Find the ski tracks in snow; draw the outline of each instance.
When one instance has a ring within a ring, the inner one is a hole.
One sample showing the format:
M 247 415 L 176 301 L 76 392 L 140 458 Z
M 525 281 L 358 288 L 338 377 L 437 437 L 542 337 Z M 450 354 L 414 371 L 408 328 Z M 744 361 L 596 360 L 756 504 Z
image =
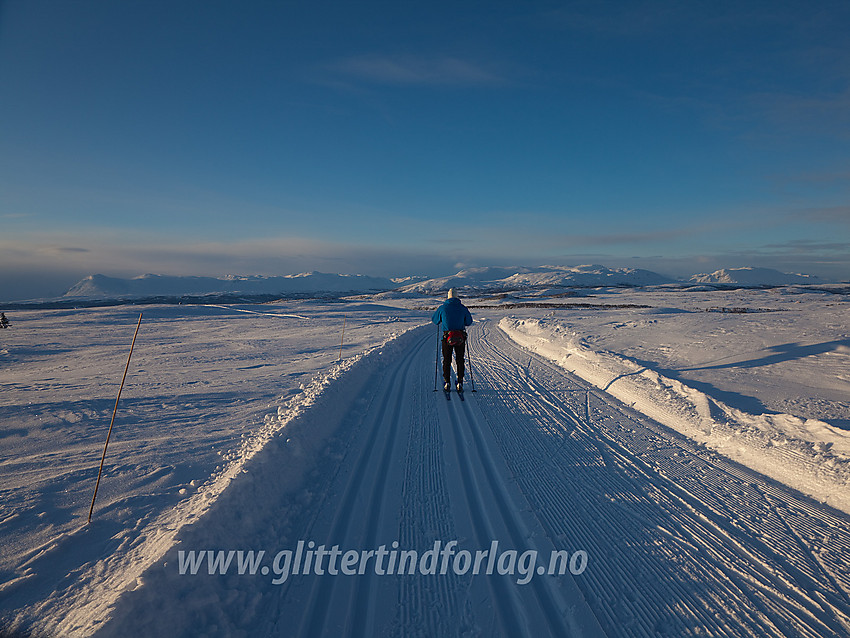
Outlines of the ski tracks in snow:
M 587 568 L 579 575 L 536 575 L 521 585 L 516 575 L 458 573 L 378 575 L 371 565 L 360 575 L 292 575 L 281 585 L 272 585 L 270 576 L 177 576 L 174 556 L 124 601 L 104 635 L 132 635 L 139 618 L 159 618 L 166 635 L 184 635 L 411 636 L 682 636 L 836 636 L 850 632 L 847 517 L 723 459 L 647 419 L 539 357 L 526 353 L 485 320 L 470 330 L 471 368 L 478 392 L 460 397 L 433 391 L 433 329 L 423 328 L 403 337 L 403 348 L 388 349 L 378 365 L 352 369 L 347 375 L 368 374 L 368 378 L 343 378 L 336 382 L 364 388 L 338 394 L 336 399 L 358 396 L 358 407 L 323 411 L 318 404 L 302 418 L 339 418 L 334 452 L 308 478 L 309 500 L 275 488 L 273 471 L 249 472 L 244 481 L 264 481 L 263 500 L 245 506 L 262 509 L 253 516 L 220 507 L 193 526 L 190 549 L 220 547 L 228 526 L 239 530 L 240 542 L 277 543 L 276 547 L 237 547 L 233 549 L 291 550 L 299 540 L 344 550 L 430 550 L 436 542 L 457 541 L 456 551 L 488 550 L 496 540 L 500 551 L 537 552 L 538 565 L 546 566 L 551 550 L 587 551 Z M 291 446 L 273 446 L 263 468 L 287 463 Z M 192 609 L 192 622 L 173 622 Z
M 532 356 L 528 366 L 519 366 L 518 348 L 499 331 L 488 326 L 476 333 L 471 346 L 486 368 L 481 384 L 489 401 L 479 403 L 521 488 L 550 538 L 581 544 L 590 552 L 590 567 L 576 581 L 608 635 L 836 636 L 850 632 L 850 574 L 846 559 L 850 545 L 847 517 L 712 453 L 631 410 L 540 357 Z
M 374 396 L 359 438 L 364 444 L 351 458 L 352 470 L 341 474 L 325 505 L 328 514 L 318 516 L 330 524 L 312 527 L 311 535 L 330 545 L 368 550 L 382 546 L 417 550 L 420 555 L 435 545 L 455 541 L 470 552 L 489 549 L 495 539 L 503 549 L 551 551 L 541 529 L 535 535 L 526 523 L 527 505 L 514 485 L 512 494 L 505 465 L 493 456 L 473 401 L 443 400 L 441 391 L 433 392 L 429 386 L 430 335 L 426 335 L 387 371 Z M 580 635 L 587 626 L 592 628 L 588 635 L 599 635 L 598 625 L 567 575 L 567 586 L 559 587 L 549 580 L 535 578 L 527 585 L 517 585 L 518 576 L 457 574 L 451 567 L 444 573 L 379 576 L 371 571 L 355 577 L 308 578 L 291 588 L 282 604 L 300 619 L 299 636 L 357 636 L 396 635 L 402 636 L 503 635 L 511 636 Z

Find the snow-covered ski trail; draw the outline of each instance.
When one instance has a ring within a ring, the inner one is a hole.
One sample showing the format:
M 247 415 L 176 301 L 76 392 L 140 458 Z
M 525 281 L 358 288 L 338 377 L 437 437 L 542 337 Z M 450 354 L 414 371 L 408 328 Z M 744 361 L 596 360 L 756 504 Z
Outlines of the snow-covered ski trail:
M 663 634 L 835 636 L 850 633 L 850 570 L 845 560 L 850 546 L 847 517 L 699 447 L 654 422 L 640 416 L 547 361 L 518 348 L 497 329 L 486 324 L 472 333 L 471 346 L 480 374 L 479 404 L 517 481 L 549 537 L 583 545 L 590 552 L 591 566 L 577 581 L 608 635 L 650 635 Z
M 103 636 L 165 635 L 410 636 L 837 636 L 850 632 L 850 570 L 845 559 L 850 548 L 847 517 L 717 456 L 638 414 L 551 363 L 518 347 L 486 319 L 470 329 L 469 353 L 475 367 L 477 392 L 449 402 L 433 390 L 433 337 L 428 326 L 412 332 L 336 382 L 336 391 L 303 414 L 302 434 L 317 420 L 338 419 L 335 438 L 297 491 L 275 485 L 276 469 L 292 462 L 292 444 L 271 446 L 260 464 L 233 482 L 228 499 L 182 535 L 181 548 L 292 549 L 299 540 L 344 550 L 430 550 L 436 542 L 458 541 L 457 550 L 487 550 L 497 541 L 500 551 L 536 551 L 542 567 L 552 550 L 587 551 L 587 568 L 578 575 L 533 575 L 522 585 L 516 575 L 457 573 L 380 575 L 370 566 L 360 575 L 292 575 L 276 586 L 269 576 L 177 575 L 174 556 L 145 575 L 142 586 L 122 599 Z
M 325 539 L 325 545 L 371 548 L 398 542 L 399 547 L 427 550 L 437 541 L 462 543 L 467 550 L 485 550 L 497 539 L 504 547 L 524 551 L 543 541 L 542 551 L 552 548 L 543 538 L 536 542 L 519 512 L 528 509 L 516 488 L 512 495 L 504 483 L 508 473 L 504 462 L 500 472 L 482 435 L 482 424 L 464 402 L 441 402 L 426 387 L 423 363 L 429 358 L 429 340 L 425 337 L 388 368 L 373 397 L 359 437 L 364 443 L 352 458 L 353 471 L 340 473 L 338 486 L 334 487 L 324 509 L 333 513 L 329 535 L 314 525 L 311 536 Z M 286 595 L 285 606 L 304 610 L 299 635 L 371 636 L 376 635 L 494 635 L 519 636 L 550 635 L 599 635 L 595 622 L 575 586 L 552 592 L 550 584 L 540 580 L 527 587 L 516 583 L 516 577 L 456 575 L 451 570 L 441 575 L 378 576 L 368 572 L 356 578 L 312 578 L 304 600 L 295 597 L 296 583 Z M 585 619 L 577 618 L 576 609 L 584 610 Z M 584 624 L 593 629 L 583 632 Z
M 398 462 L 401 454 L 395 449 L 402 420 L 402 410 L 406 407 L 404 421 L 410 421 L 408 397 L 411 391 L 410 378 L 411 368 L 426 344 L 424 340 L 417 343 L 391 371 L 380 384 L 372 401 L 374 409 L 367 413 L 367 422 L 360 436 L 366 438 L 352 471 L 346 478 L 339 509 L 333 506 L 336 513 L 326 543 L 329 547 L 337 543 L 345 547 L 370 549 L 397 539 L 398 493 L 389 489 L 388 478 L 392 464 L 395 476 L 399 474 Z M 315 579 L 306 606 L 301 636 L 331 635 L 369 636 L 377 634 L 374 629 L 376 576 L 364 572 L 357 582 L 345 582 L 337 578 Z M 387 500 L 393 500 L 396 507 L 392 509 Z M 320 534 L 315 527 L 312 535 Z
M 453 498 L 455 520 L 476 547 L 487 548 L 494 539 L 503 546 L 521 552 L 532 550 L 546 557 L 554 548 L 529 512 L 524 498 L 511 480 L 508 470 L 489 433 L 481 412 L 469 401 L 446 406 L 447 418 L 441 418 L 444 439 L 455 461 L 447 464 L 450 481 L 456 488 Z M 596 624 L 569 575 L 556 585 L 549 579 L 535 578 L 525 585 L 519 586 L 510 578 L 496 575 L 486 579 L 494 617 L 495 625 L 484 628 L 484 635 L 535 636 L 598 635 Z M 580 609 L 584 614 L 573 615 Z

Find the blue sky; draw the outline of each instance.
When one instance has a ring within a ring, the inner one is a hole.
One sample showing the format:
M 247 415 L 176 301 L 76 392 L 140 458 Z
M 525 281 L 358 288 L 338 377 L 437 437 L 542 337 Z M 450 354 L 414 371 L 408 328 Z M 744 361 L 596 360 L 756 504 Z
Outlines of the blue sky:
M 748 264 L 850 280 L 850 37 L 850 5 L 846 2 L 649 1 L 523 2 L 359 2 L 6 0 L 0 3 L 0 225 L 1 299 L 61 292 L 86 274 L 282 274 L 313 269 L 381 275 L 447 274 L 462 266 L 556 263 L 646 267 L 675 277 Z

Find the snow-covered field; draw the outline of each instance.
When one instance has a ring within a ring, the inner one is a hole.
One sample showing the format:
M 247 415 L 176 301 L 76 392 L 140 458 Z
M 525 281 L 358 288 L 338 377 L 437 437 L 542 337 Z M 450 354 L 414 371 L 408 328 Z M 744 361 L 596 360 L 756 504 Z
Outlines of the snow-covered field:
M 0 596 L 3 614 L 32 605 L 29 618 L 51 617 L 54 597 L 82 584 L 77 578 L 86 568 L 118 550 L 128 557 L 116 586 L 124 587 L 160 551 L 168 548 L 180 526 L 198 517 L 241 470 L 245 462 L 330 383 L 367 352 L 422 321 L 421 314 L 374 304 L 329 304 L 306 301 L 282 305 L 236 306 L 124 306 L 102 309 L 19 311 L 9 314 L 13 326 L 0 332 L 0 367 L 2 374 L 0 449 Z M 92 525 L 86 523 L 100 459 L 139 312 L 143 319 L 120 403 Z
M 470 333 L 474 395 L 468 378 L 465 400 L 434 391 L 435 329 L 426 325 L 435 299 L 393 299 L 391 294 L 340 302 L 296 301 L 250 306 L 165 305 L 7 312 L 13 326 L 0 332 L 0 536 L 0 615 L 8 626 L 59 636 L 460 635 L 841 635 L 850 632 L 850 519 L 847 515 L 850 333 L 847 296 L 794 288 L 703 292 L 657 287 L 644 290 L 602 290 L 587 298 L 554 297 L 470 299 L 477 322 Z M 362 575 L 283 574 L 283 550 L 295 550 L 299 541 L 343 550 L 426 550 L 456 540 L 447 574 L 382 574 L 361 561 Z M 145 314 L 118 413 L 93 522 L 85 525 L 100 456 L 138 312 Z M 457 553 L 491 550 L 493 541 L 516 564 L 490 576 L 457 569 Z M 522 556 L 548 557 L 553 550 L 567 553 L 574 571 L 553 576 L 522 565 Z M 231 570 L 198 562 L 193 576 L 189 559 L 205 550 L 234 552 Z M 268 553 L 255 575 L 237 573 L 238 551 Z M 606 304 L 610 307 L 516 308 L 526 302 Z M 733 308 L 775 312 L 707 312 Z
M 685 435 L 778 480 L 850 513 L 850 309 L 849 297 L 783 288 L 766 290 L 616 293 L 595 298 L 598 303 L 632 303 L 652 306 L 638 309 L 551 311 L 548 316 L 505 318 L 500 325 L 519 343 L 551 359 L 605 391 Z

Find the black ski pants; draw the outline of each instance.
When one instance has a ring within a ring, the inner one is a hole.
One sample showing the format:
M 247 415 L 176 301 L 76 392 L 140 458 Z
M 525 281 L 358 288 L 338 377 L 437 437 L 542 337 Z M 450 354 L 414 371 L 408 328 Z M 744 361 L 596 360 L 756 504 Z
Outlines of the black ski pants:
M 461 383 L 463 379 L 465 370 L 464 358 L 465 350 L 465 341 L 452 345 L 448 344 L 445 334 L 442 339 L 443 373 L 444 382 L 449 382 L 452 358 L 452 352 L 454 352 L 456 362 L 457 378 Z

